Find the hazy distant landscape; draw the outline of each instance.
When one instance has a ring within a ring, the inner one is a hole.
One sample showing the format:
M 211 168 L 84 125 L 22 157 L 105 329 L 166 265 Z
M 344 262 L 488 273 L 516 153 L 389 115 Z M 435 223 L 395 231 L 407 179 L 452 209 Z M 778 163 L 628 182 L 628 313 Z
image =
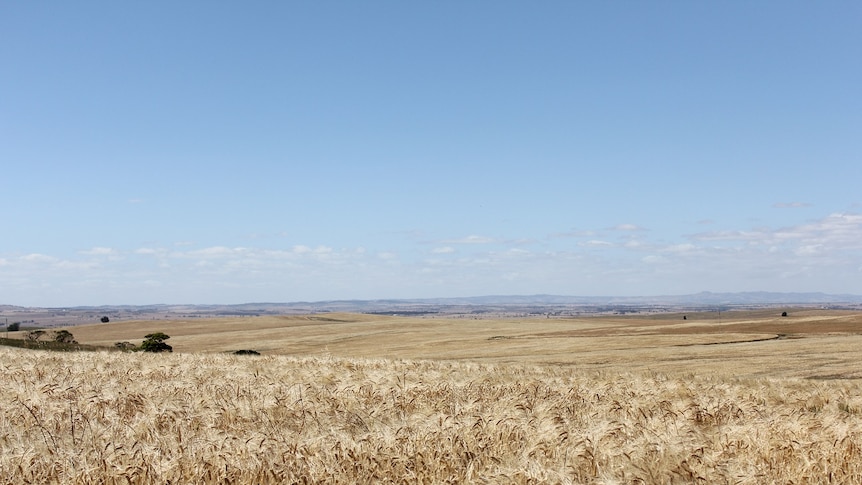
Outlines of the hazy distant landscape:
M 688 295 L 641 297 L 596 297 L 545 295 L 505 295 L 456 298 L 368 300 L 273 303 L 253 303 L 229 305 L 113 305 L 93 307 L 36 308 L 0 304 L 0 322 L 22 322 L 23 327 L 47 327 L 77 325 L 98 321 L 103 315 L 115 320 L 140 320 L 242 316 L 295 315 L 322 312 L 348 312 L 393 315 L 486 318 L 535 316 L 562 317 L 621 314 L 652 314 L 689 311 L 712 312 L 776 307 L 815 307 L 833 309 L 862 309 L 862 295 L 834 295 L 822 293 L 791 293 L 757 292 L 725 293 L 702 292 Z

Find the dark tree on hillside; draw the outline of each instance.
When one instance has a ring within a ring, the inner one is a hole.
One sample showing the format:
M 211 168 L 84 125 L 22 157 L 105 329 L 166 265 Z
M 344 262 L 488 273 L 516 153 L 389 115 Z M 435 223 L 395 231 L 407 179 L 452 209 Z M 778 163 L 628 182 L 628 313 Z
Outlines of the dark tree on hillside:
M 172 346 L 169 345 L 163 342 L 171 337 L 161 332 L 146 335 L 144 340 L 139 349 L 146 352 L 172 352 Z
M 55 342 L 66 343 L 77 343 L 74 338 L 72 333 L 66 330 L 59 330 L 55 331 L 53 337 Z
M 109 323 L 110 321 L 109 317 L 105 316 L 104 316 L 99 320 L 103 323 Z
M 13 323 L 8 325 L 7 327 L 7 331 L 19 331 L 21 323 L 19 322 L 15 322 Z
M 30 341 L 34 342 L 39 340 L 46 332 L 43 330 L 32 330 L 34 331 L 30 331 L 25 334 L 25 338 Z

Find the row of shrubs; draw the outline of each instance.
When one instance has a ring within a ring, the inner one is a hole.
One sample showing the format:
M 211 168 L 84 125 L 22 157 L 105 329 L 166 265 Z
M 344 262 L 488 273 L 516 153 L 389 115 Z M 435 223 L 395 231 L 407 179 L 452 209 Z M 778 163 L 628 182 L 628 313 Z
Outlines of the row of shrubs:
M 114 346 L 123 351 L 166 352 L 172 352 L 172 347 L 163 341 L 171 337 L 158 331 L 157 333 L 146 335 L 144 341 L 139 347 L 129 342 L 117 342 Z M 260 353 L 254 350 L 243 349 L 232 352 L 237 355 L 260 355 Z
M 26 332 L 23 339 L 2 339 L 2 345 L 50 350 L 98 350 L 99 347 L 79 344 L 74 338 L 73 334 L 67 330 L 44 331 L 40 329 Z M 164 342 L 169 336 L 161 332 L 146 335 L 141 345 L 137 346 L 129 342 L 117 342 L 114 347 L 124 351 L 165 352 L 172 352 L 172 347 Z M 46 335 L 50 338 L 45 339 Z
M 40 341 L 10 338 L 0 338 L 0 345 L 30 349 L 57 351 L 90 351 L 105 350 L 104 347 L 82 344 L 76 342 L 70 343 L 60 342 L 52 340 Z
M 44 330 L 33 330 L 26 333 L 23 339 L 16 339 L 0 338 L 0 345 L 14 346 L 24 348 L 65 351 L 84 350 L 100 350 L 105 348 L 79 344 L 74 338 L 73 334 L 67 330 L 57 330 L 49 332 Z M 161 332 L 145 335 L 143 342 L 138 346 L 126 341 L 114 343 L 114 347 L 119 350 L 130 352 L 172 352 L 172 346 L 164 342 L 171 337 Z M 256 350 L 238 350 L 233 353 L 239 355 L 261 355 Z M 47 340 L 42 340 L 46 335 L 51 337 Z
M 116 342 L 114 346 L 123 351 L 137 351 L 152 352 L 156 353 L 161 352 L 172 352 L 172 346 L 164 342 L 171 337 L 161 332 L 156 332 L 145 336 L 145 339 L 139 347 L 129 342 Z

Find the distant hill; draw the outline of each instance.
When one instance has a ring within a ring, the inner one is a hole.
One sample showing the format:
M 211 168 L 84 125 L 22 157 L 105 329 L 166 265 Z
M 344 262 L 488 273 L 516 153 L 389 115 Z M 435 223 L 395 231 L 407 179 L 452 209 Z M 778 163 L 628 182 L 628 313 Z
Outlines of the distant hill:
M 571 296 L 549 295 L 514 296 L 488 296 L 457 299 L 423 300 L 427 302 L 466 304 L 489 304 L 493 305 L 508 304 L 591 305 L 691 305 L 695 306 L 713 304 L 743 305 L 754 304 L 766 305 L 773 304 L 833 304 L 842 303 L 855 304 L 862 303 L 862 295 L 837 295 L 822 293 L 741 292 L 728 293 L 701 292 L 696 294 L 680 295 L 619 297 L 620 296 Z
M 702 292 L 696 294 L 676 296 L 667 298 L 680 304 L 708 304 L 712 303 L 745 304 L 819 304 L 862 303 L 862 295 L 853 295 L 845 294 L 837 295 L 818 292 L 802 293 L 754 292 L 720 293 Z
M 221 316 L 243 316 L 335 312 L 427 314 L 494 312 L 525 312 L 532 313 L 562 309 L 580 309 L 587 313 L 611 311 L 616 308 L 622 309 L 641 308 L 663 310 L 696 309 L 706 307 L 738 308 L 760 306 L 821 305 L 835 307 L 862 305 L 862 295 L 813 293 L 747 292 L 723 293 L 701 292 L 696 294 L 655 296 L 591 296 L 539 295 L 495 295 L 453 298 L 355 300 L 342 300 L 303 302 L 264 302 L 222 305 L 212 304 L 192 304 L 182 305 L 170 304 L 87 306 L 56 308 L 28 308 L 10 305 L 0 305 L 0 312 L 11 318 L 41 312 L 46 314 L 40 321 L 48 320 L 48 316 L 65 321 L 74 313 L 92 318 L 103 315 L 122 319 L 164 317 L 168 315 Z
M 862 295 L 837 295 L 822 293 L 739 292 L 731 293 L 701 292 L 696 294 L 682 295 L 648 296 L 576 296 L 554 295 L 494 295 L 473 297 L 358 301 L 341 303 L 362 306 L 390 304 L 461 305 L 487 306 L 556 305 L 654 305 L 697 306 L 718 304 L 727 305 L 765 305 L 780 304 L 787 305 L 798 304 L 802 305 L 821 304 L 862 304 Z M 338 302 L 317 302 L 317 304 L 334 304 Z

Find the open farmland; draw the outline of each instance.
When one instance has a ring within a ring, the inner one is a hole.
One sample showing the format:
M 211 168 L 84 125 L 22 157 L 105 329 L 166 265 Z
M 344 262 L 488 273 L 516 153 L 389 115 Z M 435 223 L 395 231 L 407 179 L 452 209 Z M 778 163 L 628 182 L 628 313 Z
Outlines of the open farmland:
M 0 394 L 0 479 L 5 483 L 745 483 L 862 483 L 862 366 L 858 362 L 862 317 L 857 313 L 798 310 L 783 318 L 770 311 L 706 315 L 559 319 L 487 320 L 406 318 L 343 314 L 161 322 L 127 322 L 69 328 L 81 343 L 139 342 L 144 334 L 160 330 L 172 336 L 173 354 L 102 352 L 63 353 L 1 348 L 0 365 L 7 380 Z M 245 347 L 263 352 L 264 356 L 234 356 L 226 352 Z
M 849 311 L 799 309 L 790 311 L 788 317 L 780 317 L 781 310 L 768 309 L 751 311 L 703 313 L 671 314 L 576 318 L 510 318 L 504 319 L 426 318 L 334 313 L 308 315 L 193 319 L 165 321 L 130 321 L 68 328 L 81 343 L 110 346 L 119 341 L 138 343 L 148 332 L 166 332 L 175 352 L 228 352 L 240 349 L 253 349 L 269 355 L 316 356 L 437 360 L 466 360 L 489 363 L 553 364 L 583 370 L 618 371 L 656 371 L 666 373 L 729 373 L 734 375 L 815 377 L 820 376 L 862 377 L 862 368 L 857 361 L 862 345 L 862 313 Z

